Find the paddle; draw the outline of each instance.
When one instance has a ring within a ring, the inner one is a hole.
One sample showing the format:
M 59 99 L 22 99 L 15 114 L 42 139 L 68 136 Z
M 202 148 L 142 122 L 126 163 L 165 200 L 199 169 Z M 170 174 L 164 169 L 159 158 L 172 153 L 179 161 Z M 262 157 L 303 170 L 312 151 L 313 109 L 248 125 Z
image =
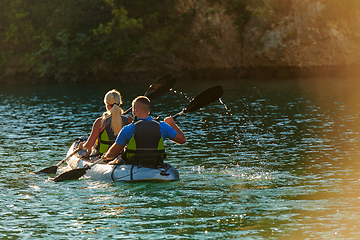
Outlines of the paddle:
M 99 163 L 104 160 L 101 158 L 83 168 L 73 169 L 69 171 L 62 173 L 53 179 L 54 182 L 60 182 L 70 180 L 74 180 L 78 179 L 84 175 L 85 175 L 88 169 Z
M 174 115 L 173 118 L 174 119 L 183 114 L 185 114 L 189 112 L 193 112 L 217 100 L 221 97 L 223 93 L 223 89 L 222 86 L 218 85 L 205 90 L 199 94 L 193 99 L 191 101 L 187 108 L 184 109 L 180 112 Z
M 43 169 L 34 173 L 35 174 L 54 174 L 56 173 L 59 166 L 64 162 L 74 155 L 79 151 L 82 150 L 78 148 L 78 149 L 75 150 L 69 155 L 54 166 L 51 166 Z
M 202 92 L 193 99 L 188 106 L 188 107 L 177 114 L 173 116 L 173 118 L 177 118 L 179 116 L 188 112 L 192 112 L 197 110 L 213 102 L 221 97 L 223 93 L 223 88 L 220 86 L 216 86 L 211 88 L 210 88 Z M 75 169 L 65 172 L 59 175 L 55 178 L 52 180 L 55 182 L 60 182 L 70 180 L 74 180 L 79 178 L 86 174 L 87 170 L 104 160 L 102 158 L 83 168 Z
M 145 96 L 152 100 L 162 95 L 167 92 L 174 86 L 175 82 L 175 75 L 174 75 L 170 72 L 162 76 L 158 79 L 151 85 L 150 85 L 148 89 L 144 95 Z M 132 109 L 132 107 L 129 108 L 129 109 L 124 112 L 124 114 L 125 114 L 129 113 Z
M 162 95 L 167 92 L 174 86 L 175 82 L 175 77 L 176 76 L 171 73 L 167 73 L 158 79 L 151 85 L 150 85 L 148 89 L 144 95 L 145 96 L 152 100 Z M 98 159 L 100 160 L 93 163 L 85 168 L 75 169 L 63 173 L 56 177 L 53 181 L 58 182 L 77 179 L 86 174 L 86 171 L 96 164 L 102 161 L 102 159 Z M 123 113 L 125 114 L 129 113 L 131 111 L 132 107 Z
M 162 95 L 168 91 L 174 86 L 175 82 L 175 76 L 171 73 L 167 73 L 158 79 L 151 85 L 150 85 L 148 89 L 144 95 L 148 97 L 151 100 L 156 98 Z M 36 174 L 54 174 L 56 173 L 59 166 L 68 159 L 78 152 L 81 149 L 79 149 L 74 151 L 74 152 L 54 166 L 48 167 L 41 170 L 37 172 L 34 173 Z M 132 108 L 130 108 L 123 114 L 126 114 L 130 112 Z

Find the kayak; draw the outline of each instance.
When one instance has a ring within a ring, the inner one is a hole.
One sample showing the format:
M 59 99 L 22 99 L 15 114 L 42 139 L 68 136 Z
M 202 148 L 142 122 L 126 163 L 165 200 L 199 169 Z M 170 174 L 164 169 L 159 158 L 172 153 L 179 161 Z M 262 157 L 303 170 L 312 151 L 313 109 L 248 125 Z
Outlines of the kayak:
M 177 169 L 166 163 L 160 165 L 156 167 L 146 167 L 139 165 L 126 164 L 114 165 L 102 164 L 100 163 L 95 165 L 88 170 L 84 176 L 92 179 L 104 181 L 123 182 L 150 181 L 172 181 L 179 180 L 179 173 Z M 92 162 L 81 157 L 86 154 L 86 150 L 82 149 L 74 155 L 70 157 L 67 161 L 68 166 L 72 169 L 82 168 L 86 166 L 91 164 Z M 68 151 L 67 156 L 68 156 L 76 150 L 79 143 L 81 139 L 76 139 Z M 84 137 L 81 138 L 84 140 Z

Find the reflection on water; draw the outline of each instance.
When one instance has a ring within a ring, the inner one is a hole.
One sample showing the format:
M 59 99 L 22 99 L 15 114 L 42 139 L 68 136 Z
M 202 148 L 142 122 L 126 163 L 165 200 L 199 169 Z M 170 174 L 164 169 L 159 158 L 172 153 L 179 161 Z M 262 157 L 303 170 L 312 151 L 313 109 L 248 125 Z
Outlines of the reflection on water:
M 41 238 L 66 239 L 130 238 L 141 239 L 157 239 L 166 237 L 172 239 L 214 239 L 218 238 L 279 239 L 356 239 L 360 235 L 359 150 L 359 84 L 356 79 L 338 79 L 270 80 L 254 80 L 177 83 L 172 92 L 152 102 L 152 115 L 164 117 L 175 114 L 188 105 L 190 99 L 206 88 L 220 84 L 225 88 L 222 100 L 201 110 L 178 118 L 177 122 L 188 138 L 188 142 L 182 146 L 167 142 L 168 162 L 177 167 L 180 173 L 181 181 L 166 183 L 107 183 L 87 179 L 62 183 L 52 183 L 47 176 L 32 175 L 34 171 L 56 164 L 64 157 L 74 138 L 89 134 L 93 121 L 105 110 L 102 100 L 105 92 L 116 87 L 123 95 L 124 109 L 128 108 L 132 99 L 147 89 L 147 83 L 138 84 L 136 88 L 128 84 L 112 84 L 101 86 L 11 87 L 4 87 L 0 90 L 1 130 L 0 134 L 1 176 L 0 185 L 2 206 L 0 224 L 0 239 L 36 239 Z

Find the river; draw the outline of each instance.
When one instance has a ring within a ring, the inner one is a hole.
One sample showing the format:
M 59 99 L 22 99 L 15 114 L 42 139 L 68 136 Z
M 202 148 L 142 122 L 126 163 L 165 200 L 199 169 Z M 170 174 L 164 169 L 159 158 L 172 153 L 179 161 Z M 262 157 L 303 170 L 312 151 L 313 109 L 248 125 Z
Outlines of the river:
M 116 87 L 123 95 L 123 108 L 128 109 L 133 98 L 144 93 L 152 81 L 135 84 L 125 83 L 99 85 L 35 86 L 3 86 L 0 90 L 0 157 L 0 200 L 2 207 L 0 211 L 0 239 L 7 239 L 244 239 L 357 239 L 360 235 L 360 163 L 359 159 L 360 111 L 360 83 L 357 78 L 313 78 L 309 79 L 254 79 L 177 82 L 172 92 L 152 101 L 152 115 L 164 117 L 175 114 L 188 105 L 190 100 L 200 92 L 214 85 L 223 85 L 224 94 L 221 100 L 202 109 L 179 117 L 175 120 L 183 130 L 188 140 L 185 145 L 177 145 L 167 140 L 166 145 L 168 156 L 167 161 L 179 170 L 181 180 L 167 183 L 114 183 L 85 179 L 56 183 L 49 179 L 54 176 L 34 175 L 34 171 L 54 165 L 64 158 L 71 144 L 76 137 L 89 135 L 93 121 L 104 112 L 103 97 L 108 90 Z

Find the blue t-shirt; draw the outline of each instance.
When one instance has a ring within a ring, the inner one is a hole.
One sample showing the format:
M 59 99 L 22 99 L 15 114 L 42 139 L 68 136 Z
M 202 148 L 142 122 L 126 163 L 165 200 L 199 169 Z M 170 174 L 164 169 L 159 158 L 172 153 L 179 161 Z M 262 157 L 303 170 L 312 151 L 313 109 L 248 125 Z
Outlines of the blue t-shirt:
M 134 135 L 135 127 L 134 123 L 133 122 L 132 124 L 124 126 L 117 137 L 116 142 L 118 144 L 122 146 L 126 146 L 126 145 Z M 167 138 L 171 140 L 174 139 L 177 134 L 176 130 L 174 129 L 169 125 L 163 121 L 160 121 L 160 127 L 161 135 L 164 140 L 164 142 Z M 142 118 L 138 118 L 138 120 L 149 121 L 153 121 L 152 117 L 148 116 L 150 117 L 144 119 Z

